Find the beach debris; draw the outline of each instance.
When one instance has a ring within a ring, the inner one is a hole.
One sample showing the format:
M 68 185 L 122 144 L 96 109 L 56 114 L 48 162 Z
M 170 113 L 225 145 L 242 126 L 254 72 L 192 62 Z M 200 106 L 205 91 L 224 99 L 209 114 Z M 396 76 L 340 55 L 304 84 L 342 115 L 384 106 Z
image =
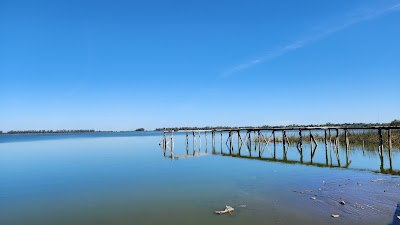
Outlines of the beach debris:
M 396 218 L 400 220 L 400 216 L 396 216 L 398 217 Z
M 317 189 L 320 191 L 322 191 L 322 189 L 320 188 Z
M 338 214 L 332 214 L 331 217 L 336 218 L 340 217 L 339 216 Z
M 305 192 L 309 192 L 309 193 L 314 191 L 310 190 L 305 190 Z
M 224 214 L 229 213 L 231 215 L 232 215 L 231 212 L 235 211 L 234 210 L 234 208 L 230 206 L 226 205 L 226 208 L 223 210 L 219 210 L 215 211 L 215 214 Z
M 346 204 L 344 200 L 341 200 L 340 203 L 341 205 L 345 205 Z
M 373 180 L 370 181 L 373 182 L 383 181 L 383 179 L 375 179 Z
M 316 200 L 316 197 L 314 196 L 309 198 L 312 200 Z

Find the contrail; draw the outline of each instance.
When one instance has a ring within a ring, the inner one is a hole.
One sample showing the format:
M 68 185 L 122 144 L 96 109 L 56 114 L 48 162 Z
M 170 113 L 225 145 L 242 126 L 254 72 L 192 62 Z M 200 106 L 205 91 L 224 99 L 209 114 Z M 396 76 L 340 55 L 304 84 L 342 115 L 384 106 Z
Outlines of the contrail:
M 303 39 L 296 41 L 278 49 L 267 54 L 259 57 L 253 60 L 240 64 L 226 70 L 221 76 L 225 78 L 235 73 L 268 61 L 278 57 L 292 51 L 296 50 L 314 42 L 324 38 L 335 33 L 359 23 L 379 17 L 386 14 L 400 9 L 400 3 L 398 3 L 382 9 L 365 12 L 354 16 L 346 21 L 338 25 L 327 28 L 319 32 L 308 38 Z

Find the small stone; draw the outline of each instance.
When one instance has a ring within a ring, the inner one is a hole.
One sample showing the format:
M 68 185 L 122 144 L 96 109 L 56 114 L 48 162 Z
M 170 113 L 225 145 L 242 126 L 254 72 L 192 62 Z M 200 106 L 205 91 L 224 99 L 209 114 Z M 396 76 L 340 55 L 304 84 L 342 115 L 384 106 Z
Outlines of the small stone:
M 346 204 L 344 200 L 342 200 L 341 199 L 340 204 L 345 205 Z
M 400 216 L 396 216 L 398 217 L 396 218 L 400 220 Z
M 340 217 L 339 216 L 338 214 L 332 214 L 331 217 L 336 218 Z
M 310 197 L 311 200 L 316 200 L 316 197 Z
M 320 191 L 322 191 L 322 189 L 320 188 L 317 189 Z

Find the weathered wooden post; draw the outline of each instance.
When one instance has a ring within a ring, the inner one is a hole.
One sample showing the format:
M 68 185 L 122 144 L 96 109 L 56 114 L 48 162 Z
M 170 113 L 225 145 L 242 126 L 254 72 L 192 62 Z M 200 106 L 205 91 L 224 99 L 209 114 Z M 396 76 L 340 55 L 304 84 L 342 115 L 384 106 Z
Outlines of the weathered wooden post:
M 388 148 L 391 152 L 392 147 L 391 134 L 391 129 L 389 129 L 387 130 L 388 136 Z
M 186 130 L 186 145 L 188 145 L 188 132 Z
M 186 130 L 186 138 L 185 143 L 186 151 L 186 155 L 190 154 L 189 153 L 189 149 L 188 138 L 188 133 Z
M 223 149 L 223 141 L 222 140 L 223 132 L 221 129 L 220 138 L 221 148 L 220 151 L 222 155 Z
M 240 129 L 236 132 L 238 132 L 238 150 L 239 156 L 241 153 L 241 140 L 242 142 L 240 134 Z
M 331 130 L 329 127 L 328 131 L 329 135 L 329 140 L 330 146 L 332 144 L 331 135 Z
M 382 156 L 383 154 L 383 142 L 382 131 L 379 127 L 378 131 L 379 139 L 379 152 Z
M 335 139 L 336 143 L 337 149 L 339 149 L 339 129 L 336 129 L 336 141 Z
M 339 145 L 339 129 L 336 128 L 336 132 L 335 143 L 336 156 L 337 156 L 338 165 L 340 168 L 340 163 L 341 165 L 340 160 Z
M 201 149 L 201 141 L 200 130 L 198 130 L 199 146 L 199 153 Z
M 254 138 L 255 143 L 254 144 L 254 148 L 255 146 L 254 151 L 258 150 L 257 149 L 257 147 L 256 138 Z M 256 137 L 256 132 L 254 129 L 254 137 Z
M 326 166 L 330 165 L 329 164 L 328 156 L 328 152 L 327 137 L 327 132 L 325 128 L 324 133 L 325 148 L 326 158 Z
M 302 152 L 302 131 L 303 130 L 299 129 L 299 137 L 298 146 L 301 146 L 299 147 L 301 152 Z
M 206 147 L 205 151 L 207 154 L 208 148 L 208 144 L 207 131 L 204 131 L 206 143 L 205 142 Z
M 248 138 L 249 144 L 249 150 L 251 153 L 252 148 L 251 150 L 252 146 L 251 132 L 252 131 L 248 131 L 248 136 L 249 140 Z
M 258 144 L 259 158 L 261 158 L 261 135 L 262 135 L 260 130 L 258 130 Z
M 192 131 L 193 139 L 193 153 L 197 152 L 196 151 L 195 149 L 196 147 L 196 143 L 197 145 L 195 133 L 196 132 Z
M 392 150 L 391 135 L 391 129 L 388 129 L 388 143 L 389 157 L 389 161 L 390 169 L 392 172 Z
M 242 141 L 240 134 L 240 130 L 238 130 L 238 154 L 241 155 Z
M 171 153 L 173 153 L 174 147 L 174 140 L 173 136 L 174 132 L 172 129 L 171 136 Z
M 346 152 L 346 165 L 350 164 L 349 163 L 349 150 L 350 152 L 349 145 L 349 138 L 348 131 L 349 130 L 345 129 L 345 136 Z
M 381 163 L 381 171 L 383 171 L 384 167 L 383 152 L 383 141 L 382 132 L 381 128 L 378 129 L 379 141 L 379 149 L 378 149 L 380 157 Z
M 274 149 L 274 159 L 276 159 L 276 143 L 275 134 L 275 130 L 272 130 L 273 139 Z
M 215 154 L 215 130 L 212 130 L 212 153 Z
M 233 131 L 230 131 L 230 152 L 232 155 L 233 151 Z
M 287 158 L 286 143 L 286 131 L 284 130 L 282 130 L 282 135 L 283 147 L 284 159 L 286 162 Z
M 311 161 L 312 163 L 313 157 L 313 152 L 312 137 L 312 130 L 310 128 L 309 133 L 310 138 L 309 136 L 310 146 L 310 151 Z
M 250 130 L 248 130 L 248 138 L 249 136 L 248 143 L 249 143 L 248 150 L 251 158 L 252 156 L 252 144 L 251 135 L 252 131 Z
M 165 150 L 167 141 L 166 138 L 166 132 L 164 128 L 164 138 L 163 147 Z

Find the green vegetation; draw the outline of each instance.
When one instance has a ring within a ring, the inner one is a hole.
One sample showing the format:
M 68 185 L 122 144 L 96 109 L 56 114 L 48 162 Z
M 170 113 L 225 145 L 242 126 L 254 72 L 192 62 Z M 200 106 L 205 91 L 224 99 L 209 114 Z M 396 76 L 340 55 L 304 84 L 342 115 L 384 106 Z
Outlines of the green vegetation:
M 134 131 L 139 132 L 140 131 L 141 132 L 146 130 L 143 128 L 139 128 Z
M 394 120 L 389 124 L 392 126 L 400 126 L 400 120 Z
M 53 130 L 28 130 L 16 131 L 12 130 L 5 133 L 8 134 L 37 134 L 54 133 L 82 133 L 95 132 L 95 130 Z
M 283 126 L 272 126 L 268 125 L 258 126 L 247 126 L 241 127 L 221 126 L 217 126 L 195 127 L 178 127 L 160 128 L 156 128 L 155 131 L 172 130 L 178 131 L 181 130 L 200 130 L 221 129 L 230 129 L 249 128 L 253 128 L 257 129 L 259 128 L 263 129 L 272 128 L 279 128 L 300 127 L 317 127 L 321 126 L 338 127 L 348 127 L 346 128 L 359 127 L 357 128 L 376 126 L 400 126 L 400 120 L 393 120 L 392 122 L 388 123 L 330 123 L 330 122 L 323 124 L 316 124 L 304 125 L 294 124 Z
M 350 146 L 363 146 L 367 149 L 376 149 L 379 144 L 379 136 L 377 130 L 367 130 L 361 131 L 348 131 L 348 137 Z M 395 148 L 400 149 L 400 130 L 391 130 L 391 139 L 392 147 Z M 287 132 L 287 138 L 291 144 L 297 144 L 299 140 L 299 136 L 298 132 Z M 314 132 L 313 136 L 316 141 L 324 142 L 324 133 L 318 132 Z M 310 137 L 309 132 L 303 130 L 302 137 L 302 143 L 310 143 Z M 388 147 L 388 131 L 382 130 L 383 145 Z M 339 144 L 345 146 L 345 132 L 341 131 L 338 136 L 339 140 Z M 334 141 L 336 137 L 335 131 L 331 131 L 331 137 L 327 132 L 327 140 L 329 143 L 329 140 Z M 275 140 L 278 142 L 282 142 L 282 138 L 280 137 Z

